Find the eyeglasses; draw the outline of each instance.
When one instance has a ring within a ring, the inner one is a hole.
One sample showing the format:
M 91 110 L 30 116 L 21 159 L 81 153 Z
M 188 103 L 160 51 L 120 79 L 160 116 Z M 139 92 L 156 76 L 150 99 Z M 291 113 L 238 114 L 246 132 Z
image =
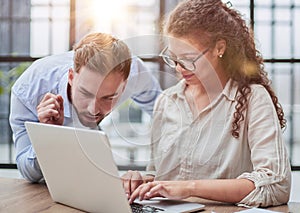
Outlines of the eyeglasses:
M 168 55 L 165 54 L 168 48 L 168 46 L 162 50 L 162 51 L 159 56 L 161 56 L 166 64 L 172 68 L 175 68 L 177 65 L 178 64 L 183 68 L 185 69 L 193 72 L 196 69 L 195 62 L 201 58 L 201 57 L 205 55 L 205 53 L 210 49 L 208 48 L 199 54 L 195 59 L 179 58 L 175 56 L 175 57 Z

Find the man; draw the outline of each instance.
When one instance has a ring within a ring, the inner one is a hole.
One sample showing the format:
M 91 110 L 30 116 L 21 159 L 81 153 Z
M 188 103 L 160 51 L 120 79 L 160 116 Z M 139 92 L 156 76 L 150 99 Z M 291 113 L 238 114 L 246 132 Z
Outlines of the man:
M 36 158 L 35 154 L 24 125 L 24 121 L 33 121 L 51 124 L 89 128 L 95 129 L 104 117 L 108 115 L 115 106 L 130 97 L 144 110 L 151 114 L 155 99 L 160 90 L 159 84 L 138 58 L 131 57 L 129 49 L 125 43 L 107 34 L 99 33 L 94 33 L 84 37 L 74 48 L 74 50 L 60 55 L 49 56 L 34 62 L 22 75 L 16 82 L 13 87 L 11 93 L 11 105 L 10 122 L 13 133 L 13 138 L 16 149 L 16 160 L 19 170 L 23 177 L 32 182 L 37 182 L 41 180 L 43 176 Z

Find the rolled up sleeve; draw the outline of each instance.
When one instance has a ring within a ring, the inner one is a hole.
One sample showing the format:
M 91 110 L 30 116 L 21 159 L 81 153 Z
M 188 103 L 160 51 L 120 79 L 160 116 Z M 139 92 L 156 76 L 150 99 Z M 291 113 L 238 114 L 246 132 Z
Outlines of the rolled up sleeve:
M 244 206 L 263 206 L 261 207 L 280 205 L 288 202 L 290 194 L 291 182 L 291 171 L 289 159 L 283 138 L 280 125 L 278 121 L 277 115 L 271 99 L 269 95 L 265 89 L 261 87 L 257 87 L 253 90 L 253 94 L 250 100 L 248 112 L 246 119 L 248 124 L 248 142 L 251 152 L 251 158 L 253 166 L 253 171 L 241 174 L 238 178 L 244 178 L 253 181 L 255 185 L 255 189 L 237 204 Z

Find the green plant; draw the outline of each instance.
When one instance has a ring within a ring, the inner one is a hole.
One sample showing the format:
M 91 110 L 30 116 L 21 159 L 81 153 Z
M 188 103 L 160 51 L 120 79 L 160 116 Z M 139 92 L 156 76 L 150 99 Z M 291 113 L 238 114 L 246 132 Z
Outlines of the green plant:
M 17 66 L 10 70 L 6 72 L 0 70 L 0 95 L 7 93 L 9 93 L 14 83 L 26 69 L 30 66 L 32 62 L 22 62 Z
M 5 74 L 4 76 L 5 73 L 4 72 L 0 70 L 0 95 L 4 93 L 4 82 Z

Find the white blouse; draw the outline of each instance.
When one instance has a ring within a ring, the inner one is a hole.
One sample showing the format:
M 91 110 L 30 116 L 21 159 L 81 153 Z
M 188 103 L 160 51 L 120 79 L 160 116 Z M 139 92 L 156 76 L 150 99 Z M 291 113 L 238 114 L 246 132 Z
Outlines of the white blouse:
M 289 159 L 283 138 L 281 129 L 273 103 L 270 96 L 264 87 L 260 85 L 251 85 L 251 93 L 249 97 L 249 105 L 245 112 L 245 119 L 240 123 L 239 138 L 235 138 L 231 135 L 233 116 L 237 102 L 237 85 L 233 80 L 229 80 L 221 94 L 195 117 L 194 116 L 185 97 L 184 92 L 186 86 L 184 79 L 176 85 L 164 91 L 157 100 L 155 105 L 151 145 L 151 162 L 148 166 L 148 171 L 155 171 L 155 180 L 185 180 L 246 178 L 254 182 L 256 188 L 237 205 L 258 206 L 278 205 L 288 202 L 290 193 L 291 173 Z

